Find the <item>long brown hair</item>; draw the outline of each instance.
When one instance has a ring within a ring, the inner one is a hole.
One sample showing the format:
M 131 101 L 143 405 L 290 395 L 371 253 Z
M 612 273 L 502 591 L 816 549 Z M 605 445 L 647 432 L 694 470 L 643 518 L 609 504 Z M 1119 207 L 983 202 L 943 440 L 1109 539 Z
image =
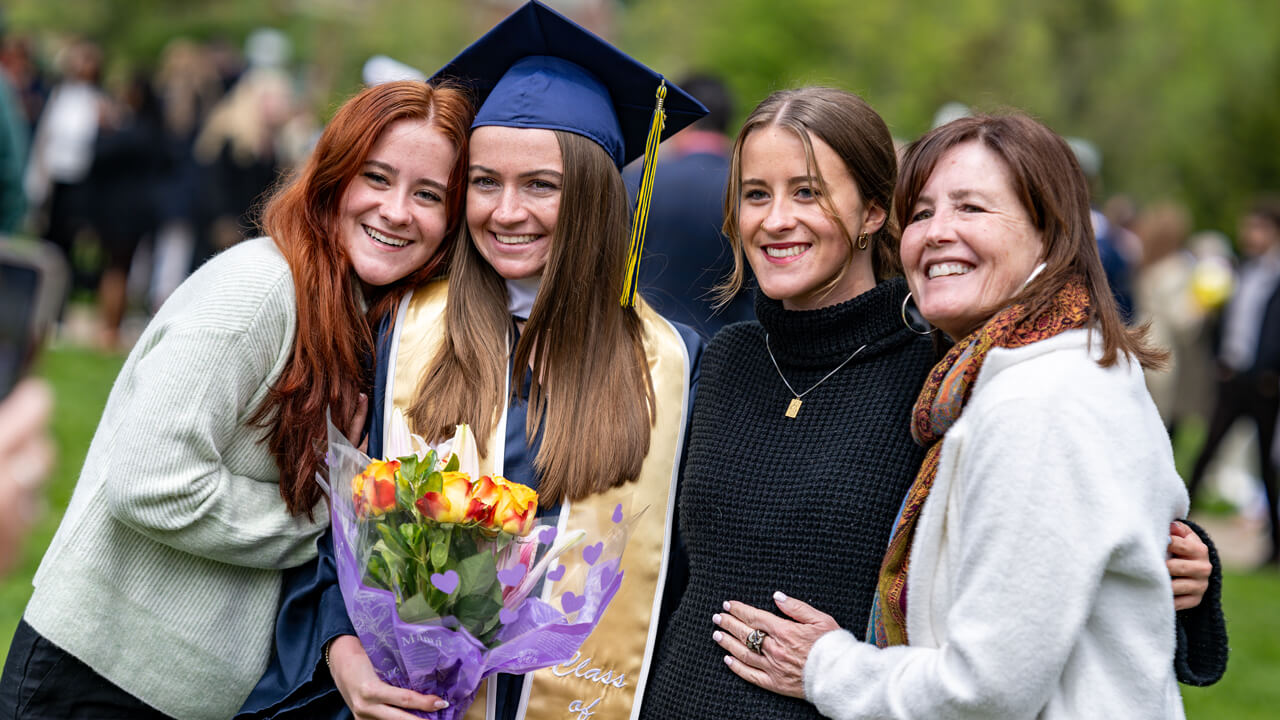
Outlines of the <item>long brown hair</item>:
M 273 196 L 265 208 L 262 224 L 290 265 L 295 287 L 298 326 L 291 357 L 251 421 L 268 428 L 267 443 L 280 469 L 280 492 L 291 514 L 311 513 L 323 494 L 313 478 L 320 467 L 327 409 L 338 423 L 354 414 L 359 393 L 372 386 L 363 360 L 374 352 L 370 320 L 391 311 L 399 294 L 431 277 L 445 260 L 460 218 L 465 185 L 468 130 L 473 113 L 469 99 L 458 89 L 407 81 L 374 85 L 348 100 L 334 115 L 302 170 Z M 401 119 L 423 120 L 441 131 L 458 150 L 445 199 L 449 227 L 440 249 L 423 267 L 394 284 L 375 289 L 367 312 L 361 307 L 359 286 L 336 230 L 342 197 L 385 128 Z
M 654 415 L 654 392 L 643 347 L 641 323 L 634 310 L 621 307 L 618 300 L 624 277 L 630 218 L 625 186 L 609 155 L 595 142 L 570 132 L 556 131 L 564 168 L 560 207 L 538 295 L 514 350 L 509 398 L 504 396 L 511 325 L 505 282 L 481 256 L 464 226 L 450 267 L 445 339 L 441 350 L 423 373 L 409 416 L 415 430 L 432 439 L 448 437 L 460 421 L 475 427 L 481 454 L 506 402 L 520 393 L 527 368 L 533 363 L 526 434 L 531 440 L 542 430 L 542 442 L 534 465 L 540 475 L 539 494 L 545 504 L 580 498 L 637 478 L 648 449 Z
M 727 303 L 741 288 L 745 280 L 746 263 L 739 224 L 742 183 L 742 151 L 748 136 L 757 129 L 773 126 L 786 128 L 797 135 L 804 147 L 808 171 L 823 191 L 818 199 L 822 210 L 839 229 L 850 250 L 850 261 L 823 289 L 828 290 L 838 285 L 859 251 L 847 227 L 832 204 L 825 180 L 818 169 L 813 150 L 812 137 L 817 137 L 831 147 L 842 160 L 866 206 L 877 206 L 885 211 L 886 219 L 880 228 L 869 236 L 873 272 L 877 282 L 901 273 L 897 241 L 897 229 L 890 209 L 897 170 L 897 161 L 893 140 L 883 119 L 861 97 L 837 88 L 812 86 L 774 92 L 759 104 L 746 119 L 734 143 L 726 192 L 723 232 L 729 238 L 734 258 L 734 271 L 717 289 L 717 305 Z
M 1045 269 L 1007 304 L 1026 303 L 1031 318 L 1048 308 L 1055 294 L 1074 276 L 1082 276 L 1090 298 L 1090 322 L 1101 334 L 1103 353 L 1098 363 L 1105 368 L 1116 364 L 1121 353 L 1134 357 L 1146 368 L 1159 368 L 1167 361 L 1167 354 L 1150 344 L 1146 327 L 1127 328 L 1121 319 L 1102 267 L 1092 225 L 1088 182 L 1068 144 L 1050 129 L 1024 114 L 984 115 L 961 118 L 933 130 L 907 147 L 894 199 L 898 224 L 905 227 L 913 208 L 937 163 L 949 149 L 966 142 L 978 142 L 1001 158 L 1009 170 L 1014 192 L 1043 238 Z

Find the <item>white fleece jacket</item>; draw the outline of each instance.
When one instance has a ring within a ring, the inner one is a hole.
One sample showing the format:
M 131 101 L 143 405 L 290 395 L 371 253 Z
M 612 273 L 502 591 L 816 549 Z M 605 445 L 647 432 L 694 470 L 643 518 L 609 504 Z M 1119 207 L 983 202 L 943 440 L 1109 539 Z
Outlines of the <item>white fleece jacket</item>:
M 1176 635 L 1170 581 L 1165 563 L 1170 521 L 1186 514 L 1189 499 L 1175 470 L 1170 444 L 1136 363 L 1099 368 L 1088 331 L 1076 330 L 1022 348 L 991 350 L 963 414 L 945 436 L 937 479 L 922 511 L 911 551 L 908 582 L 908 646 L 878 649 L 842 630 L 829 633 L 816 642 L 805 667 L 805 695 L 826 716 L 843 719 L 1125 718 L 1129 720 L 1183 718 L 1172 661 Z

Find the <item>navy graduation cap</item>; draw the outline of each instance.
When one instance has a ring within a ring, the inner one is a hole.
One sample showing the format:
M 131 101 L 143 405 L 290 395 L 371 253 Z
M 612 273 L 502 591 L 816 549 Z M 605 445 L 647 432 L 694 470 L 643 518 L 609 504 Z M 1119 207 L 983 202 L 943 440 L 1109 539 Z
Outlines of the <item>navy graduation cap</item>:
M 643 154 L 645 170 L 638 199 L 622 305 L 633 306 L 658 142 L 707 114 L 706 108 L 686 92 L 592 33 L 536 0 L 526 3 L 460 53 L 432 77 L 432 82 L 449 77 L 473 90 L 480 105 L 472 127 L 493 126 L 563 130 L 587 137 L 605 149 L 619 169 Z

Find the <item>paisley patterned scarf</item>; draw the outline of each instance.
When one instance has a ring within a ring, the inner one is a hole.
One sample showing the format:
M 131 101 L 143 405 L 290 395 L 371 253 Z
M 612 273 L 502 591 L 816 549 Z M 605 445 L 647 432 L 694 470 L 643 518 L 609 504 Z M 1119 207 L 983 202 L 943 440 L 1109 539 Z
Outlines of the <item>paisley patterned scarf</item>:
M 936 477 L 945 433 L 961 415 L 988 353 L 993 347 L 1014 348 L 1027 345 L 1085 325 L 1090 315 L 1089 296 L 1082 278 L 1078 276 L 1068 281 L 1054 296 L 1049 307 L 1043 313 L 1027 319 L 1025 305 L 1012 305 L 1000 311 L 977 330 L 957 343 L 931 371 L 913 409 L 912 434 L 918 444 L 929 447 L 920 470 L 903 503 L 882 566 L 867 632 L 867 640 L 881 647 L 907 644 L 906 620 L 908 563 L 915 526 Z

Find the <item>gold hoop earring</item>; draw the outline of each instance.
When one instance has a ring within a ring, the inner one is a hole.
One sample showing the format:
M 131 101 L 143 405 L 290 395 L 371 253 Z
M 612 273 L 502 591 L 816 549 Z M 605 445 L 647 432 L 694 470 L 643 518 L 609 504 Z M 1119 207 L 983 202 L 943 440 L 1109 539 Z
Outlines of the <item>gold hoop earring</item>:
M 863 232 L 857 237 L 856 245 L 859 250 L 866 250 L 869 245 L 869 237 L 867 233 Z
M 914 333 L 920 335 L 929 335 L 936 331 L 936 328 L 931 327 L 928 331 L 919 331 L 908 317 L 907 310 L 907 304 L 912 298 L 912 294 L 908 292 L 902 303 L 901 310 L 901 317 L 905 326 Z M 919 315 L 918 307 L 912 316 Z

